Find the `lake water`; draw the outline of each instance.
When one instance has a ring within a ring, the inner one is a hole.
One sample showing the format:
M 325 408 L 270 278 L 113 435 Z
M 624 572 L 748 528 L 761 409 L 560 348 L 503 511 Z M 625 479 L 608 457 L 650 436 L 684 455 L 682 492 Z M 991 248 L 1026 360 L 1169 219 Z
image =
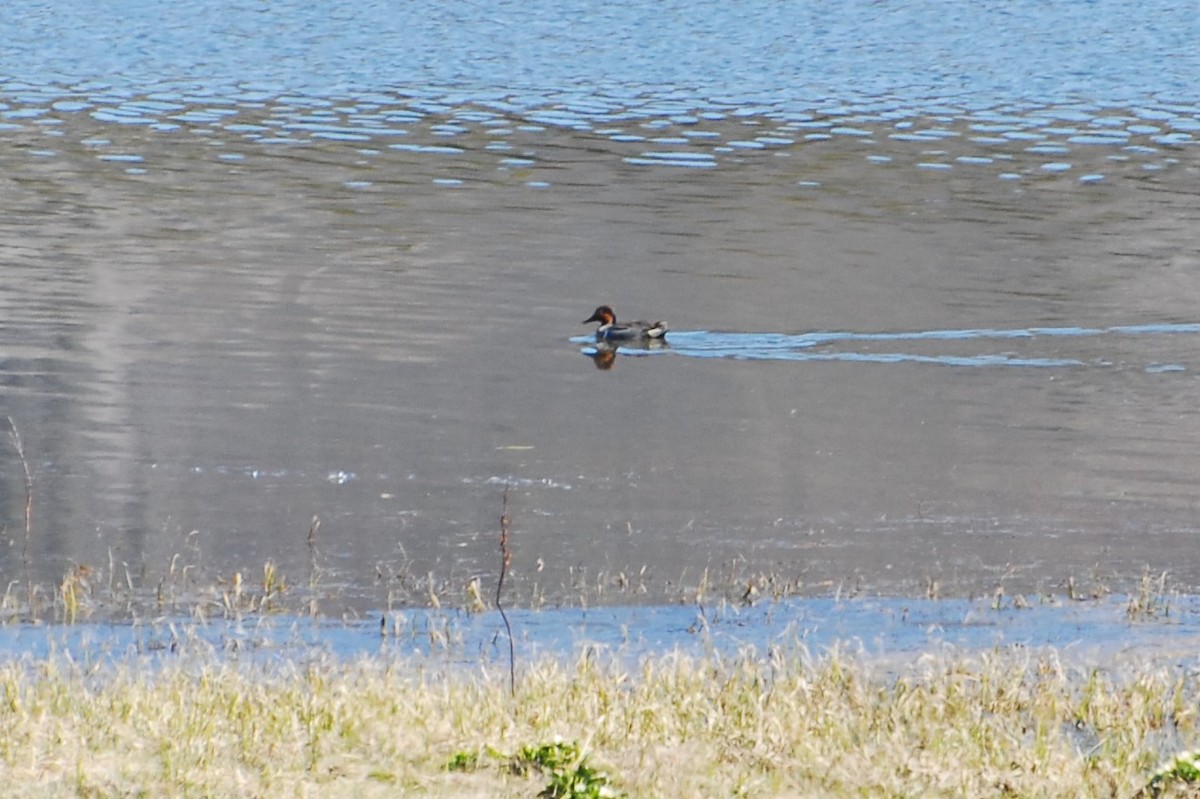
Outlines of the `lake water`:
M 0 410 L 18 426 L 34 481 L 32 530 L 25 536 L 25 475 L 14 447 L 0 457 L 1 577 L 54 584 L 82 564 L 93 588 L 202 584 L 274 563 L 298 590 L 314 578 L 326 610 L 374 608 L 496 580 L 502 491 L 510 486 L 513 602 L 659 602 L 687 597 L 702 583 L 737 586 L 759 573 L 801 592 L 970 595 L 1121 588 L 1150 568 L 1186 591 L 1200 590 L 1196 480 L 1200 473 L 1200 50 L 1200 19 L 1186 4 L 1068 3 L 492 3 L 226 3 L 133 1 L 12 5 L 0 11 Z M 669 320 L 669 348 L 598 351 L 581 321 L 603 302 L 624 316 Z

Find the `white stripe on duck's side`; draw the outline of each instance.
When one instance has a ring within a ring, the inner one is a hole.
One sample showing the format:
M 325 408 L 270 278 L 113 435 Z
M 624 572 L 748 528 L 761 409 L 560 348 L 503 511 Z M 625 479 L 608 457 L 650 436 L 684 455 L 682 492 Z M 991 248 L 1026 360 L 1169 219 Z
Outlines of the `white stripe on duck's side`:
M 584 324 L 598 321 L 600 325 L 596 331 L 596 341 L 631 341 L 655 339 L 664 339 L 668 329 L 667 323 L 660 321 L 651 322 L 641 321 L 618 323 L 612 308 L 606 304 L 596 308 L 592 316 L 584 320 Z

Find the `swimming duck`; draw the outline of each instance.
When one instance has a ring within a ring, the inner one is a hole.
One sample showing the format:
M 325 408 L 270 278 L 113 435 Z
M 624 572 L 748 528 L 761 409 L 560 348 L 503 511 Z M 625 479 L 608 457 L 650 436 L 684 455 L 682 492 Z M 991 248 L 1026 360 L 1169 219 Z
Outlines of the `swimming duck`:
M 599 322 L 600 326 L 596 331 L 596 341 L 640 341 L 664 339 L 669 327 L 662 321 L 649 322 L 641 321 L 618 323 L 611 307 L 606 305 L 598 306 L 590 318 L 585 319 L 583 323 Z

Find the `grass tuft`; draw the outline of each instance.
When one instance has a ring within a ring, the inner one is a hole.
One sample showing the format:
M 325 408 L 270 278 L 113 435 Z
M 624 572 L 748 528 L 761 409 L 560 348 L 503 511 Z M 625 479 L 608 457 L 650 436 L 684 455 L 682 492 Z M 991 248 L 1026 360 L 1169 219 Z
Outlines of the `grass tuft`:
M 764 653 L 654 656 L 636 662 L 590 652 L 572 660 L 541 658 L 525 664 L 511 696 L 508 669 L 451 667 L 435 660 L 234 660 L 187 654 L 96 665 L 56 657 L 0 663 L 0 769 L 13 796 L 172 795 L 524 797 L 881 795 L 1101 797 L 1177 795 L 1196 786 L 1197 758 L 1183 753 L 1200 745 L 1198 677 L 1169 663 L 1107 664 L 1104 668 L 1069 665 L 1054 651 L 1036 653 L 1017 648 L 965 654 L 928 654 L 911 663 L 834 652 L 817 658 L 798 647 L 775 647 Z

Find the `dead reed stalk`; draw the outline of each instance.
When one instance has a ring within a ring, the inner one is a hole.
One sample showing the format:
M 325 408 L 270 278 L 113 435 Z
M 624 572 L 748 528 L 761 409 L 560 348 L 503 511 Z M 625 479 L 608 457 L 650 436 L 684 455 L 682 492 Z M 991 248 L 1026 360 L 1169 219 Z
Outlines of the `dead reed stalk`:
M 511 562 L 511 552 L 508 545 L 510 520 L 508 509 L 509 486 L 505 486 L 502 498 L 502 515 L 500 521 L 501 530 L 500 539 L 500 549 L 502 558 L 496 592 L 496 605 L 506 628 L 508 640 L 510 661 L 510 694 L 515 696 L 515 648 L 511 626 L 505 610 L 502 605 L 501 597 L 504 580 Z
M 10 426 L 10 439 L 23 467 L 25 486 L 25 507 L 24 511 L 25 531 L 25 538 L 22 550 L 22 559 L 23 565 L 28 566 L 27 558 L 32 526 L 33 488 L 33 479 L 26 455 L 21 435 L 13 418 L 9 415 L 7 419 Z
M 318 602 L 318 587 L 320 570 L 318 563 L 317 533 L 321 524 L 319 516 L 314 515 L 311 522 L 307 537 L 307 544 L 309 559 L 309 616 L 315 618 L 318 614 L 319 609 Z

